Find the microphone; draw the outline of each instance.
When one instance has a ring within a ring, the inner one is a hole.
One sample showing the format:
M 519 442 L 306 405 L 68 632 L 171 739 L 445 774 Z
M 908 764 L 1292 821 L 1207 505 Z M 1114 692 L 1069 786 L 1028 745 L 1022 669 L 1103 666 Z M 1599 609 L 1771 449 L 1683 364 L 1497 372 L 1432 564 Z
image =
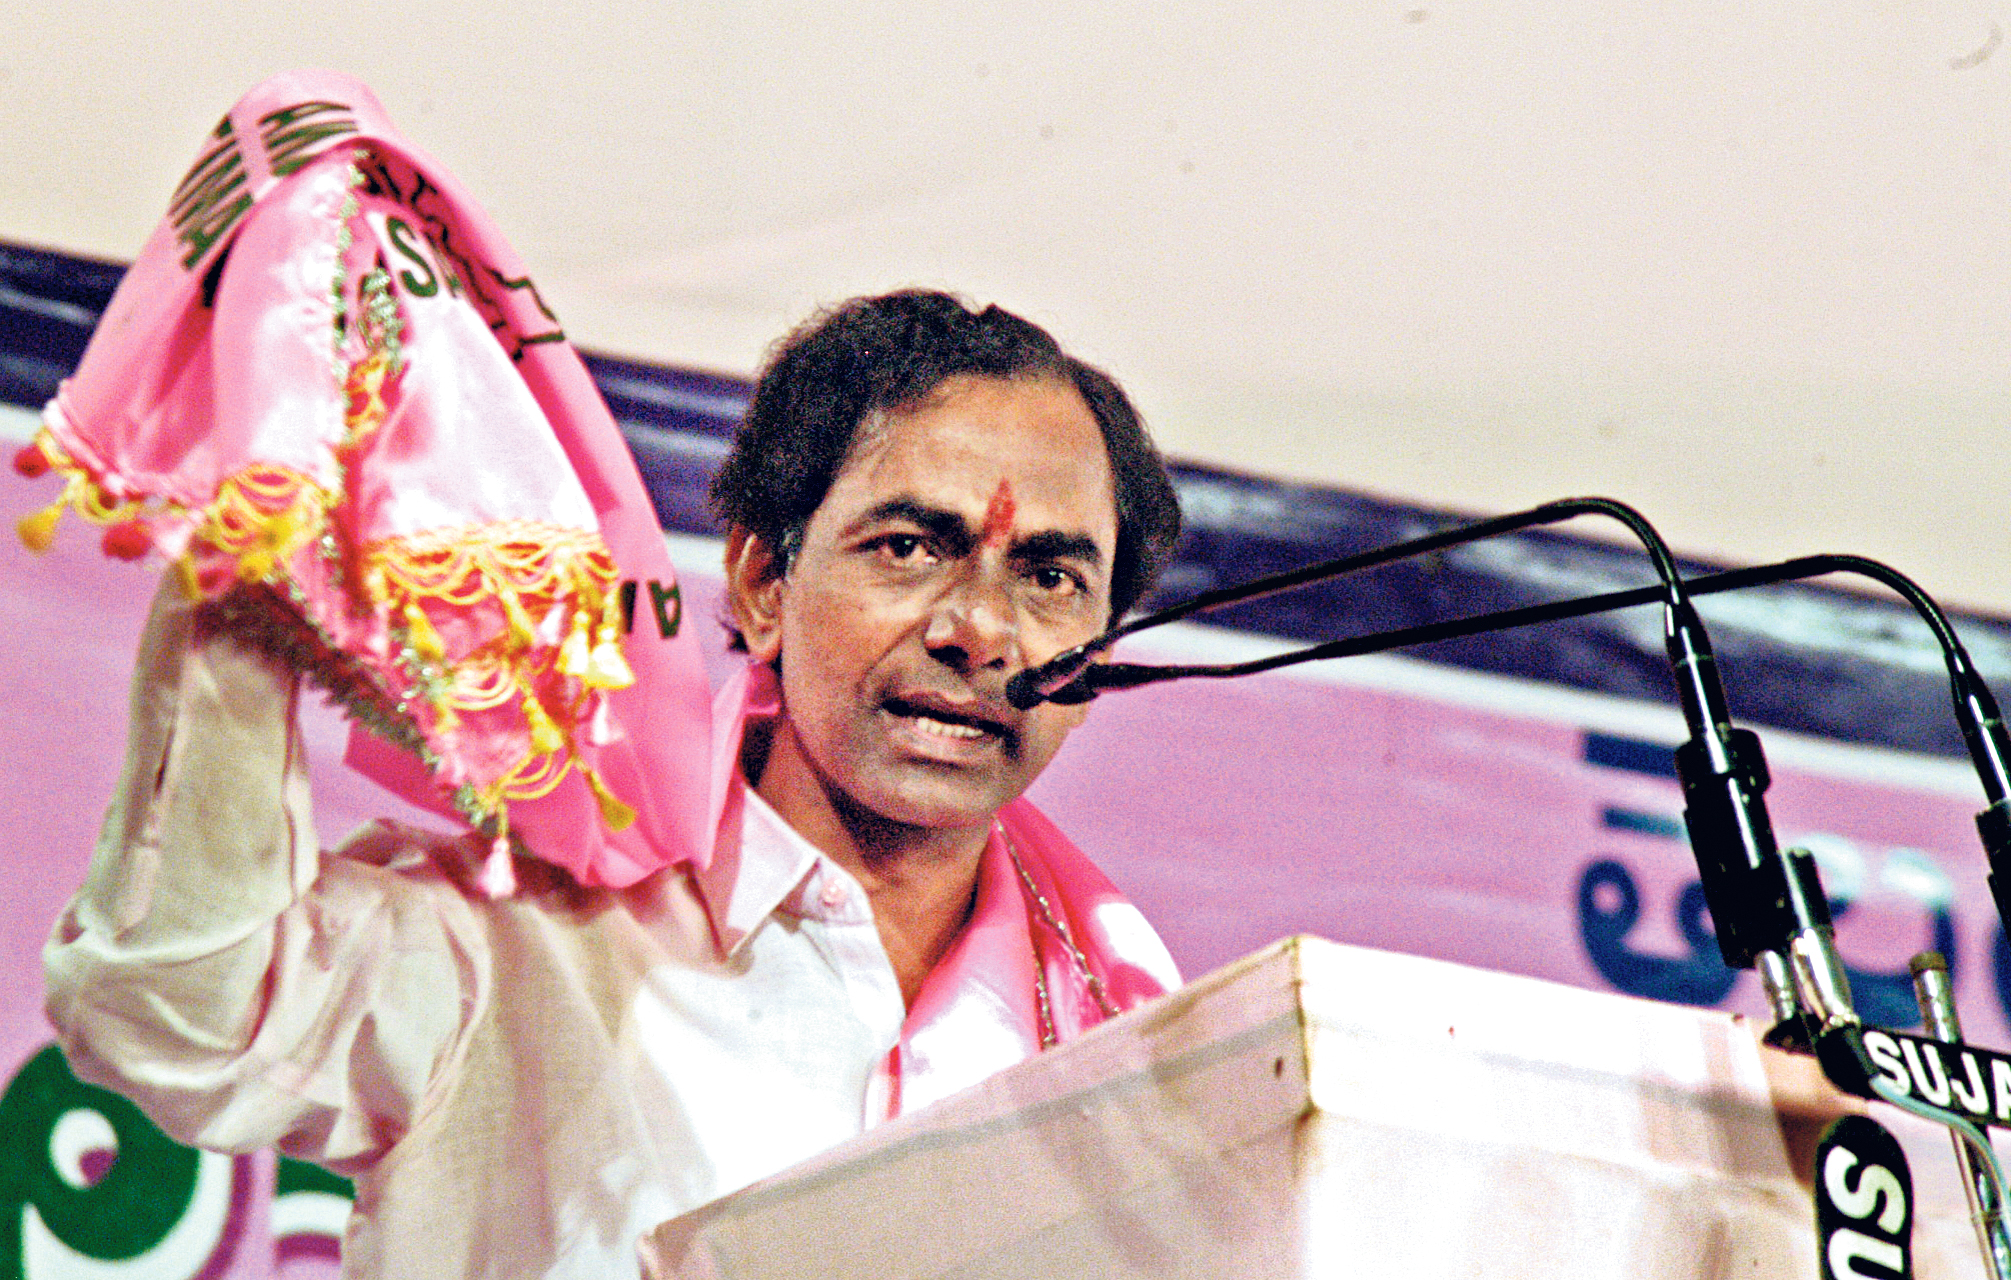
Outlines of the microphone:
M 1022 710 L 1044 700 L 1079 704 L 1104 692 L 1186 677 L 1230 678 L 1321 659 L 1360 655 L 1664 600 L 1666 633 L 1691 738 L 1677 754 L 1694 840 L 1701 830 L 1700 871 L 1726 963 L 1735 969 L 1759 966 L 1783 1022 L 1793 1016 L 1786 975 L 1768 956 L 1782 938 L 1829 930 L 1828 913 L 1811 858 L 1802 850 L 1778 851 L 1760 799 L 1769 781 L 1756 734 L 1731 727 L 1708 641 L 1693 606 L 1670 595 L 1696 596 L 1835 573 L 1858 573 L 1892 590 L 1920 614 L 1942 648 L 1958 722 L 1987 799 L 1975 820 L 1988 862 L 1988 882 L 1999 917 L 2011 925 L 2011 739 L 1998 704 L 1941 608 L 1911 578 L 1880 562 L 1856 555 L 1824 554 L 1680 581 L 1652 529 L 1629 508 L 1601 499 L 1569 499 L 1203 594 L 1118 627 L 1011 678 L 1006 696 Z M 1526 607 L 1332 641 L 1243 663 L 1176 665 L 1098 663 L 1093 660 L 1118 639 L 1210 609 L 1529 526 L 1597 512 L 1623 520 L 1647 546 L 1664 585 Z M 1805 984 L 1826 991 L 1819 1003 L 1833 1010 L 1848 1009 L 1848 988 L 1839 966 L 1811 954 Z
M 1730 968 L 1759 968 L 1779 1026 L 1797 1025 L 1799 988 L 1823 1026 L 1855 1019 L 1813 860 L 1805 851 L 1780 852 L 1762 798 L 1769 779 L 1757 735 L 1732 726 L 1708 638 L 1663 539 L 1635 509 L 1609 498 L 1571 498 L 1209 593 L 1117 627 L 1011 679 L 1005 692 L 1014 705 L 1026 708 L 1048 698 L 1082 701 L 1103 689 L 1135 686 L 1163 677 L 1144 669 L 1096 665 L 1093 659 L 1118 639 L 1207 609 L 1508 532 L 1589 514 L 1605 515 L 1625 525 L 1646 550 L 1662 586 L 1644 598 L 1663 602 L 1665 641 L 1690 737 L 1676 754 L 1692 845 L 1724 960 Z M 1345 641 L 1281 656 L 1204 674 L 1243 674 L 1339 653 Z
M 1101 691 L 1088 684 L 1073 688 L 1090 670 L 1094 659 L 1121 638 L 1229 604 L 1253 600 L 1297 587 L 1506 533 L 1590 514 L 1614 514 L 1615 509 L 1633 510 L 1601 497 L 1562 499 L 1522 511 L 1445 529 L 1420 537 L 1207 592 L 1111 628 L 1094 639 L 1057 654 L 1039 666 L 1015 674 L 1006 685 L 1005 696 L 1016 709 L 1027 710 L 1043 701 L 1079 704 Z M 1105 677 L 1101 688 L 1133 687 L 1121 677 Z M 1665 583 L 1675 578 L 1671 562 Z
M 1942 609 L 1912 579 L 1886 564 L 1856 555 L 1820 554 L 1683 580 L 1691 598 L 1844 572 L 1867 577 L 1895 592 L 1924 619 L 1943 651 L 1956 717 L 1988 803 L 1975 819 L 1988 864 L 1988 884 L 2001 919 L 2011 926 L 2011 738 L 1998 703 Z M 1370 654 L 1653 603 L 1663 599 L 1662 587 L 1643 587 L 1345 638 L 1240 663 L 1166 665 L 1091 662 L 1090 645 L 1069 651 L 1047 665 L 1013 677 L 1033 689 L 1037 683 L 1060 682 L 1050 700 L 1082 702 L 1108 691 L 1185 678 L 1234 678 L 1318 660 Z M 1159 624 L 1160 614 L 1131 623 L 1125 634 Z M 1190 604 L 1178 607 L 1181 616 L 1194 611 Z
M 1219 664 L 1171 664 L 1091 663 L 1091 646 L 1101 647 L 1101 639 L 1062 653 L 1045 665 L 1019 673 L 1007 683 L 1008 698 L 1016 689 L 1026 698 L 1022 710 L 1043 700 L 1065 703 L 1082 703 L 1104 692 L 1187 678 L 1233 678 L 1325 659 L 1358 656 L 1659 602 L 1665 589 L 1655 586 L 1503 610 L 1474 616 L 1340 639 L 1244 662 Z M 1801 568 L 1811 560 L 1795 560 L 1776 565 L 1729 571 L 1683 581 L 1693 597 L 1808 576 L 1825 570 Z M 1127 634 L 1160 624 L 1159 614 L 1128 627 Z M 1045 686 L 1055 690 L 1044 695 L 1037 691 Z

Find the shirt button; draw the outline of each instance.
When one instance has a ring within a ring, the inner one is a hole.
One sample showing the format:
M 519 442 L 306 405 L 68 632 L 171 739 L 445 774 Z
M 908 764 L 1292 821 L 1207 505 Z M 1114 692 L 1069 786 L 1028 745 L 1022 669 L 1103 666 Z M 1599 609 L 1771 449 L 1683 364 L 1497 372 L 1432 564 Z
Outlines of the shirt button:
M 834 880 L 826 881 L 819 894 L 819 899 L 824 907 L 829 910 L 836 910 L 844 905 L 849 895 L 845 886 Z

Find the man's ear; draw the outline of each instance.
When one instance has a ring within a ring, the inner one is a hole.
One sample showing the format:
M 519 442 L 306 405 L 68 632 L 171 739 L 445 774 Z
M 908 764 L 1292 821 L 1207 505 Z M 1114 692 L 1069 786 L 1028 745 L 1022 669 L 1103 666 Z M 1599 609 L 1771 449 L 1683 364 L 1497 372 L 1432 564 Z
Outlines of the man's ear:
M 782 644 L 781 608 L 786 586 L 783 564 L 763 538 L 746 527 L 735 525 L 728 531 L 724 558 L 727 598 L 731 613 L 753 659 L 765 663 L 774 663 Z

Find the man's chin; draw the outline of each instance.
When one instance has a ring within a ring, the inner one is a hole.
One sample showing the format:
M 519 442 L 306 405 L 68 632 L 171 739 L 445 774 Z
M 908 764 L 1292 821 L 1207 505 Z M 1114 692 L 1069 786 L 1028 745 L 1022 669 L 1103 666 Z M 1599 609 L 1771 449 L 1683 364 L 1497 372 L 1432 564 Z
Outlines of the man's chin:
M 852 804 L 889 824 L 927 830 L 958 830 L 989 826 L 998 809 L 1017 797 L 1019 790 L 997 784 L 997 780 L 926 773 L 919 777 L 902 778 L 890 785 L 863 785 L 849 795 Z

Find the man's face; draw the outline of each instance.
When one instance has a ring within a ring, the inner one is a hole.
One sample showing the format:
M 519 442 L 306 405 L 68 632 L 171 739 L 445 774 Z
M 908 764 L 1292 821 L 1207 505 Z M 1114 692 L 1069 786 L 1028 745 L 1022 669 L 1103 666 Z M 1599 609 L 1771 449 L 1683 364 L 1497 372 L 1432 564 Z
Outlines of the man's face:
M 917 408 L 864 424 L 840 473 L 807 524 L 792 567 L 760 588 L 756 623 L 739 610 L 755 658 L 781 658 L 783 710 L 766 766 L 814 778 L 837 810 L 853 805 L 901 825 L 936 828 L 978 826 L 1027 787 L 1051 759 L 1084 710 L 1047 704 L 1022 713 L 1005 701 L 1009 677 L 1099 633 L 1107 622 L 1116 531 L 1113 481 L 1106 448 L 1090 410 L 1072 386 L 1056 380 L 955 377 Z

